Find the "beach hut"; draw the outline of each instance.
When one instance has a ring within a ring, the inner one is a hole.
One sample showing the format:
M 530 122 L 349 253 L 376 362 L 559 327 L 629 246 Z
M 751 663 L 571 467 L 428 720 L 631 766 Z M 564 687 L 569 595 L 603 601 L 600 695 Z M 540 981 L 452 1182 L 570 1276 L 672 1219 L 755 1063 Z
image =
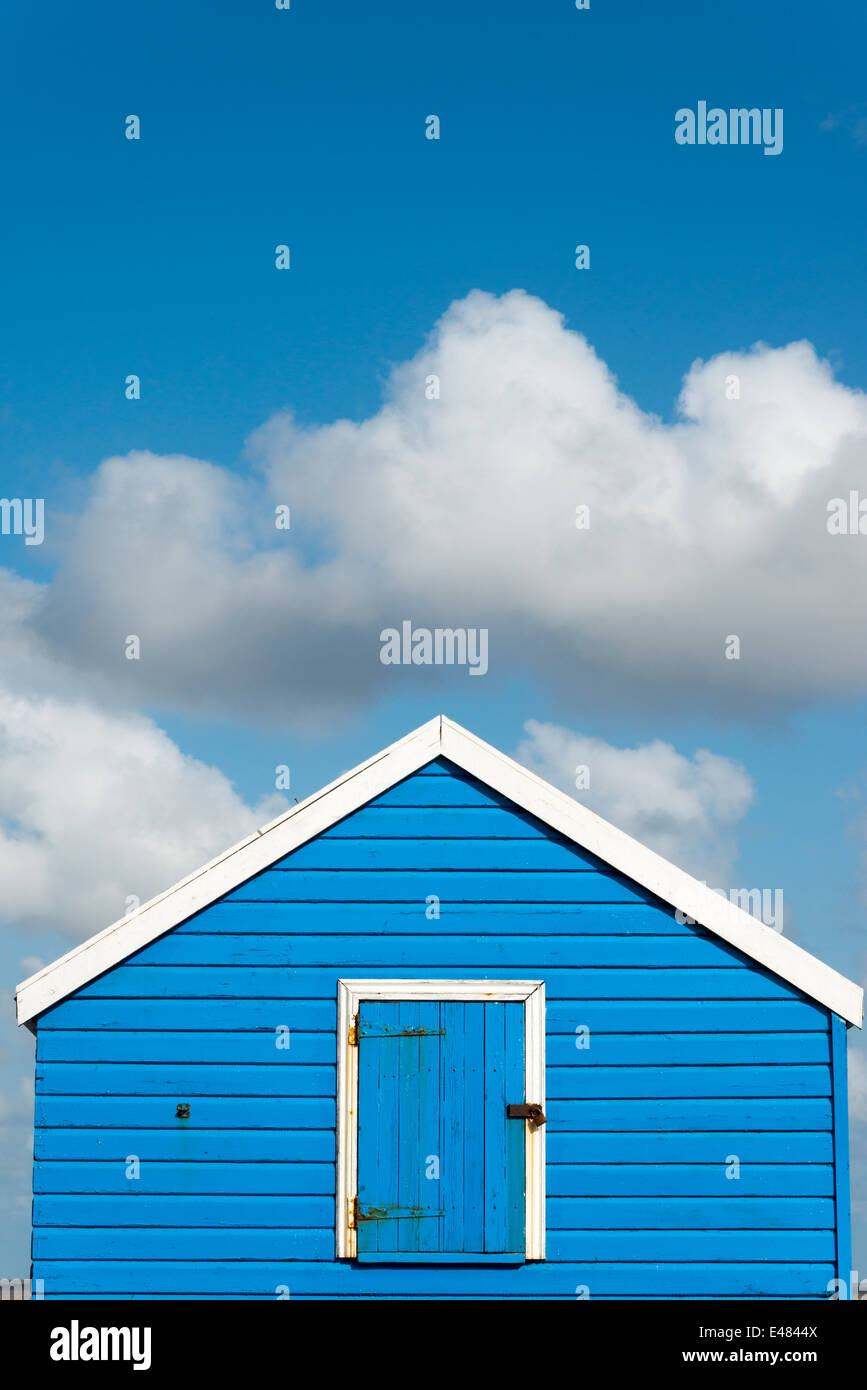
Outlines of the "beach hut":
M 49 1298 L 370 1299 L 822 1299 L 846 1295 L 850 1276 L 846 1029 L 862 1022 L 862 990 L 818 959 L 442 715 L 358 767 L 17 987 L 18 1019 L 36 1034 L 33 1275 Z

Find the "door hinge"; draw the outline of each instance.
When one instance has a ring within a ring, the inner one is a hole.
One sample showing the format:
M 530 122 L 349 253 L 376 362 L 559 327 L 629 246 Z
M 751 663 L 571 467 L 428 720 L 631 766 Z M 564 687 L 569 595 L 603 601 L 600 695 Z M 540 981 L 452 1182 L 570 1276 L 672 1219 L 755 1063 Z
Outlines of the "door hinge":
M 348 1045 L 351 1047 L 358 1047 L 358 1014 L 356 1013 L 353 1018 L 350 1025 L 348 1035 Z
M 358 1197 L 356 1196 L 347 1202 L 347 1229 L 356 1231 L 358 1223 Z

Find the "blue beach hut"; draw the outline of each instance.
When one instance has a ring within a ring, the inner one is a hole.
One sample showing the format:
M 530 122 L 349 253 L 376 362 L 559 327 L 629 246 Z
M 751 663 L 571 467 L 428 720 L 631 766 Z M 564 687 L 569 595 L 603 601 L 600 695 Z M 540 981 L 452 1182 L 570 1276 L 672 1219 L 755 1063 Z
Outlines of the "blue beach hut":
M 47 1298 L 370 1299 L 780 1299 L 846 1297 L 850 1274 L 846 1062 L 846 1027 L 862 1023 L 862 991 L 851 981 L 443 716 L 435 718 L 17 987 L 18 1019 L 36 1034 L 33 1273 Z

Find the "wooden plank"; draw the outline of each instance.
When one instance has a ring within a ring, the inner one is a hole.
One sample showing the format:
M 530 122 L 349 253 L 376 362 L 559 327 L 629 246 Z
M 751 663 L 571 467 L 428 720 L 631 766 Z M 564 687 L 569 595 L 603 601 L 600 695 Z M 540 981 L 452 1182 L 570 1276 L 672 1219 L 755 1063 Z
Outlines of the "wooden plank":
M 323 836 L 311 841 L 274 863 L 272 870 L 351 872 L 368 871 L 390 872 L 399 871 L 494 871 L 500 873 L 544 872 L 597 873 L 605 870 L 595 858 L 582 852 L 578 846 L 561 838 L 536 838 L 461 840 L 453 836 L 449 838 L 386 839 L 356 838 L 331 839 Z
M 176 1128 L 150 1129 L 37 1129 L 34 1138 L 34 1156 L 38 1161 L 64 1160 L 92 1161 L 102 1159 L 118 1164 L 125 1163 L 128 1155 L 135 1154 L 144 1162 L 155 1161 L 198 1163 L 212 1161 L 288 1164 L 333 1163 L 335 1156 L 335 1138 L 333 1130 L 219 1130 L 185 1129 L 182 1133 Z
M 828 1098 L 795 1098 L 782 1099 L 664 1098 L 585 1100 L 549 1100 L 547 1111 L 549 1133 L 559 1129 L 580 1132 L 591 1130 L 660 1131 L 676 1130 L 689 1131 L 730 1130 L 736 1128 L 761 1131 L 831 1130 L 831 1106 Z
M 187 1100 L 193 1097 L 333 1097 L 336 1089 L 336 1066 L 269 1066 L 221 1064 L 194 1064 L 102 1063 L 98 1068 L 84 1063 L 53 1062 L 37 1065 L 36 1084 L 39 1096 L 60 1095 L 163 1096 Z
M 491 1254 L 483 1252 L 460 1253 L 448 1252 L 406 1252 L 398 1251 L 386 1263 L 397 1265 L 466 1265 L 479 1266 L 487 1264 L 500 1265 L 522 1264 L 524 1257 L 501 1253 Z M 380 1256 L 360 1254 L 357 1258 L 361 1263 L 376 1263 L 380 1264 L 384 1262 Z
M 113 1301 L 134 1303 L 144 1301 L 201 1301 L 204 1297 L 210 1301 L 243 1302 L 263 1300 L 261 1295 L 238 1293 L 179 1293 L 139 1296 L 133 1293 L 114 1292 L 109 1295 Z M 368 1302 L 366 1296 L 354 1293 L 309 1293 L 296 1291 L 294 1301 Z M 827 1288 L 811 1294 L 775 1295 L 766 1299 L 763 1295 L 749 1294 L 751 1302 L 771 1301 L 786 1304 L 828 1298 Z M 642 1301 L 663 1301 L 718 1302 L 718 1296 L 670 1293 L 661 1295 L 641 1294 Z M 399 1294 L 376 1294 L 377 1302 L 435 1301 L 438 1296 L 427 1293 L 417 1295 L 403 1291 Z M 451 1302 L 490 1301 L 490 1294 L 478 1295 L 449 1294 L 441 1296 Z M 531 1302 L 540 1296 L 529 1293 L 513 1295 L 506 1292 L 497 1296 L 498 1301 Z M 561 1294 L 544 1293 L 545 1301 L 574 1301 L 575 1293 Z M 108 1295 L 76 1294 L 76 1301 L 103 1301 Z M 621 1298 L 615 1295 L 605 1295 L 607 1301 L 634 1301 L 635 1297 Z M 66 1293 L 56 1296 L 62 1301 L 70 1298 Z M 52 1300 L 52 1294 L 45 1293 L 45 1300 Z M 792 1309 L 793 1317 L 798 1309 Z
M 506 1118 L 504 1147 L 506 1156 L 506 1250 L 524 1255 L 525 1251 L 525 1205 L 526 1183 L 525 1169 L 526 1127 L 524 1123 Z M 524 1009 L 519 1003 L 509 1002 L 504 1004 L 505 1020 L 505 1058 L 503 1100 L 504 1113 L 508 1104 L 525 1100 L 525 1060 Z
M 384 872 L 380 870 L 348 871 L 270 869 L 245 882 L 224 897 L 227 902 L 273 901 L 316 902 L 424 902 L 428 895 L 436 894 L 445 902 L 474 902 L 487 903 L 516 902 L 623 903 L 649 901 L 648 894 L 611 875 L 592 871 L 577 873 L 526 873 L 504 874 L 499 871 L 440 870 Z
M 419 1146 L 420 1100 L 419 1067 L 419 1037 L 403 1037 L 395 1040 L 393 1048 L 397 1070 L 398 1094 L 397 1150 L 388 1155 L 378 1152 L 372 1159 L 379 1167 L 396 1158 L 395 1169 L 386 1168 L 385 1184 L 389 1201 L 399 1208 L 420 1208 L 419 1181 L 420 1150 Z M 407 1252 L 418 1252 L 421 1218 L 401 1217 L 393 1223 L 397 1233 L 395 1249 Z M 416 1002 L 401 1002 L 392 1005 L 392 1011 L 402 1029 L 421 1027 L 420 1005 Z
M 333 1129 L 335 1124 L 335 1103 L 333 1097 L 271 1097 L 265 1106 L 258 1097 L 199 1097 L 188 1120 L 183 1122 L 186 1129 L 241 1129 L 254 1130 Z M 38 1096 L 35 1105 L 35 1122 L 37 1127 L 56 1128 L 163 1128 L 180 1124 L 175 1118 L 175 1098 L 100 1095 L 68 1096 Z
M 175 935 L 211 934 L 251 935 L 408 935 L 417 930 L 430 930 L 430 920 L 424 915 L 427 905 L 425 900 L 408 902 L 352 903 L 243 902 L 221 901 L 177 927 Z M 675 915 L 641 901 L 602 904 L 521 902 L 497 905 L 497 934 L 543 936 L 550 935 L 598 935 L 621 936 L 644 935 L 694 936 L 717 940 L 701 928 L 677 922 Z M 437 924 L 437 935 L 480 935 L 490 926 L 491 908 L 488 903 L 452 902 Z
M 86 995 L 80 998 L 69 998 L 39 1018 L 38 1038 L 55 1028 L 94 1031 L 134 1030 L 143 1033 L 152 1030 L 218 1030 L 222 1033 L 255 1030 L 266 1032 L 270 1036 L 278 1025 L 299 1031 L 325 1031 L 334 1035 L 336 1026 L 336 1005 L 334 997 L 326 999 L 284 999 L 277 1011 L 272 999 L 195 999 L 187 998 L 150 1000 L 145 1010 L 138 999 L 111 999 Z
M 444 1099 L 440 1117 L 441 1180 L 443 1195 L 442 1249 L 461 1251 L 466 1231 L 464 1210 L 465 1192 L 464 1150 L 466 1129 L 465 1112 L 467 1103 L 466 1010 L 472 1006 L 463 1001 L 443 1001 L 440 1006 L 440 1025 L 443 1031 L 440 1053 L 440 1092 Z
M 702 1233 L 713 1230 L 758 1228 L 771 1230 L 783 1228 L 812 1230 L 830 1228 L 833 1224 L 834 1203 L 831 1198 L 786 1196 L 780 1197 L 715 1197 L 703 1195 L 699 1197 L 670 1196 L 663 1202 L 653 1196 L 634 1196 L 550 1197 L 547 1206 L 548 1230 L 585 1230 L 694 1229 Z
M 418 1150 L 416 1188 L 418 1205 L 427 1215 L 417 1222 L 417 1250 L 430 1254 L 442 1251 L 445 1204 L 443 1199 L 441 1121 L 446 1099 L 441 1089 L 440 1054 L 443 1040 L 441 1030 L 441 1004 L 435 1001 L 423 1001 L 416 1006 L 418 1026 L 429 1031 L 415 1039 L 418 1050 L 419 1101 L 418 1106 Z
M 464 1195 L 464 1233 L 459 1248 L 465 1251 L 484 1251 L 486 1210 L 485 1171 L 481 1155 L 484 1142 L 485 1080 L 485 1058 L 484 1003 L 467 1001 L 464 1005 L 465 1051 L 465 1090 L 462 1109 Z
M 604 1033 L 704 1033 L 712 1031 L 728 1034 L 739 1032 L 829 1032 L 829 1017 L 826 1010 L 810 1002 L 784 998 L 740 1001 L 709 999 L 698 1001 L 667 999 L 663 1001 L 652 999 L 615 1000 L 579 998 L 549 1000 L 546 1025 L 548 1036 L 565 1033 L 574 1037 L 576 1026 L 588 1027 L 593 1035 Z
M 609 1067 L 596 1064 L 582 1068 L 579 1082 L 575 1066 L 548 1068 L 548 1095 L 552 1110 L 556 1101 L 576 1099 L 603 1099 L 665 1097 L 825 1097 L 831 1094 L 830 1068 L 826 1065 L 788 1066 L 730 1066 Z
M 357 1014 L 358 1026 L 363 1023 L 365 1036 L 358 1049 L 358 1168 L 357 1199 L 366 1209 L 372 1206 L 393 1207 L 397 1205 L 397 1173 L 393 1163 L 399 1138 L 397 1053 L 395 1041 L 384 1034 L 384 1027 L 396 1014 L 395 1006 L 383 1001 L 362 1001 Z M 359 1252 L 377 1252 L 381 1234 L 385 1240 L 384 1249 L 396 1249 L 396 1221 L 382 1222 L 364 1221 L 357 1226 L 357 1248 Z
M 707 938 L 658 935 L 631 938 L 585 935 L 578 937 L 559 935 L 550 939 L 529 935 L 494 936 L 494 914 L 488 920 L 488 934 L 438 934 L 427 920 L 422 899 L 418 908 L 417 933 L 370 937 L 357 934 L 300 936 L 267 934 L 172 934 L 154 943 L 128 966 L 255 967 L 277 968 L 333 966 L 343 971 L 388 969 L 418 963 L 425 967 L 432 959 L 457 969 L 481 968 L 490 961 L 520 971 L 547 969 L 551 966 L 565 968 L 676 967 L 743 968 L 726 947 Z M 442 903 L 440 911 L 447 915 L 447 906 Z
M 707 1263 L 718 1261 L 828 1263 L 834 1256 L 834 1232 L 813 1230 L 637 1231 L 551 1231 L 547 1259 L 556 1262 L 646 1261 L 651 1262 L 687 1261 L 698 1258 Z
M 485 1080 L 483 1137 L 485 1185 L 485 1252 L 503 1252 L 506 1248 L 507 1212 L 509 1193 L 508 1150 L 506 1136 L 505 1093 L 506 1075 L 505 1003 L 490 1003 L 482 1006 L 484 1013 L 484 1074 Z
M 121 965 L 84 987 L 90 998 L 267 998 L 288 1001 L 308 998 L 333 999 L 340 970 L 301 966 L 288 970 L 278 967 L 195 967 L 173 966 Z M 551 969 L 545 975 L 549 997 L 592 999 L 686 999 L 696 1001 L 719 999 L 791 999 L 791 987 L 757 970 L 732 969 L 633 969 L 625 967 L 620 969 L 577 968 L 573 970 Z M 428 979 L 453 978 L 456 967 L 420 961 L 414 965 L 388 969 L 389 979 L 416 978 L 422 970 Z M 515 977 L 515 966 L 485 966 L 475 973 L 478 978 L 495 980 Z
M 262 1295 L 255 1294 L 208 1292 L 137 1295 L 133 1293 L 116 1291 L 109 1294 L 75 1294 L 76 1301 L 102 1301 L 107 1297 L 120 1302 L 163 1301 L 218 1301 L 237 1302 L 262 1301 Z M 828 1298 L 827 1288 L 807 1294 L 778 1294 L 768 1297 L 757 1294 L 749 1294 L 750 1302 L 764 1302 L 795 1303 Z M 367 1302 L 367 1296 L 356 1293 L 308 1293 L 295 1291 L 294 1302 L 310 1301 Z M 719 1295 L 698 1295 L 674 1292 L 660 1295 L 649 1294 L 641 1295 L 642 1301 L 661 1301 L 718 1302 Z M 428 1293 L 416 1294 L 404 1291 L 398 1294 L 375 1294 L 377 1302 L 396 1301 L 435 1301 L 438 1296 Z M 498 1301 L 521 1302 L 533 1302 L 540 1296 L 532 1293 L 513 1294 L 505 1292 L 496 1296 Z M 490 1295 L 447 1294 L 438 1297 L 454 1302 L 490 1301 Z M 543 1294 L 546 1301 L 574 1301 L 575 1293 L 570 1292 L 562 1294 L 548 1293 Z M 606 1301 L 635 1301 L 636 1294 L 623 1298 L 616 1295 L 605 1295 Z M 70 1298 L 66 1293 L 56 1296 L 61 1301 Z M 45 1299 L 52 1300 L 52 1295 L 46 1292 Z M 792 1317 L 796 1316 L 798 1309 L 792 1309 Z
M 508 808 L 507 802 L 493 791 L 486 791 L 481 784 L 456 773 L 451 776 L 431 777 L 409 777 L 366 802 L 366 809 L 416 807 L 435 808 L 439 807 Z
M 547 1060 L 550 1067 L 645 1066 L 818 1064 L 830 1064 L 830 1042 L 827 1034 L 816 1031 L 803 1033 L 624 1033 L 590 1033 L 589 1038 L 582 1035 L 554 1035 L 547 1040 Z
M 828 1067 L 830 1059 L 829 1035 L 817 1032 L 773 1034 L 680 1033 L 664 1034 L 642 1033 L 584 1035 L 583 1031 L 574 1037 L 556 1035 L 548 1039 L 548 1059 L 551 1066 L 562 1069 L 620 1066 L 635 1068 L 649 1067 L 716 1066 L 722 1068 L 754 1064 L 763 1066 L 818 1065 Z
M 130 1202 L 137 1202 L 145 1195 L 168 1194 L 217 1194 L 334 1195 L 334 1165 L 329 1163 L 190 1162 L 141 1161 L 136 1178 L 128 1177 L 129 1164 L 108 1161 L 83 1162 L 66 1160 L 61 1162 L 37 1161 L 34 1165 L 34 1193 L 120 1194 Z
M 291 1031 L 287 1034 L 271 1030 L 226 1033 L 204 1031 L 95 1032 L 80 1030 L 55 1030 L 37 1035 L 38 1059 L 41 1063 L 66 1062 L 164 1064 L 192 1063 L 218 1065 L 254 1064 L 273 1067 L 334 1065 L 336 1045 L 333 1033 Z
M 564 837 L 558 835 L 535 818 L 514 807 L 470 807 L 454 806 L 427 808 L 368 805 L 341 820 L 324 832 L 320 838 L 329 840 L 352 838 L 420 838 L 427 837 L 461 839 L 495 838 L 507 840 L 534 839 L 557 843 L 571 843 Z
M 258 1260 L 273 1261 L 296 1260 L 325 1261 L 333 1257 L 334 1237 L 332 1228 L 278 1227 L 270 1226 L 234 1228 L 152 1228 L 123 1226 L 86 1228 L 72 1227 L 39 1227 L 34 1231 L 33 1256 L 39 1260 L 122 1260 L 126 1261 L 179 1260 L 199 1261 L 220 1260 Z M 146 1271 L 142 1271 L 142 1285 L 146 1284 Z
M 334 1226 L 334 1199 L 326 1196 L 290 1195 L 240 1195 L 224 1196 L 213 1194 L 156 1195 L 144 1194 L 132 1199 L 124 1195 L 37 1194 L 34 1198 L 34 1227 L 65 1226 L 88 1227 L 210 1227 L 243 1228 L 270 1226 L 300 1228 Z
M 766 1163 L 825 1164 L 833 1162 L 833 1143 L 830 1131 L 785 1132 L 710 1131 L 690 1132 L 677 1131 L 647 1132 L 597 1131 L 570 1132 L 553 1128 L 548 1137 L 548 1165 L 579 1163 L 702 1163 L 725 1164 L 729 1155 L 738 1154 L 742 1164 Z
M 548 1173 L 548 1190 L 551 1197 L 630 1196 L 667 1198 L 671 1196 L 709 1196 L 727 1199 L 755 1196 L 833 1196 L 833 1170 L 830 1164 L 742 1164 L 737 1178 L 727 1176 L 731 1170 L 729 1164 L 627 1163 L 608 1162 L 552 1165 Z
M 383 1041 L 377 1052 L 378 1060 L 371 1098 L 376 1107 L 373 1123 L 375 1136 L 373 1149 L 367 1148 L 368 1165 L 372 1165 L 376 1174 L 377 1185 L 371 1190 L 381 1194 L 376 1199 L 387 1205 L 399 1206 L 398 1171 L 397 1163 L 401 1131 L 400 1081 L 397 1049 Z M 400 1221 L 372 1222 L 368 1240 L 362 1239 L 363 1227 L 359 1227 L 358 1252 L 369 1250 L 390 1253 L 398 1249 Z M 359 1023 L 366 1019 L 381 1026 L 400 1016 L 398 1007 L 387 1001 L 361 1002 L 358 1014 Z M 359 1121 L 361 1125 L 365 1098 L 359 1085 Z M 365 1189 L 359 1176 L 358 1190 L 361 1201 Z M 362 1048 L 361 1044 L 357 1053 L 361 1068 Z M 386 1066 L 393 1055 L 395 1064 Z
M 506 1268 L 495 1266 L 459 1268 L 433 1265 L 404 1268 L 359 1267 L 346 1262 L 322 1263 L 296 1261 L 291 1264 L 263 1262 L 181 1261 L 153 1262 L 147 1270 L 151 1289 L 159 1293 L 185 1292 L 251 1294 L 272 1298 L 277 1287 L 288 1282 L 291 1298 L 306 1293 L 312 1295 L 405 1295 L 408 1287 L 416 1296 L 449 1297 L 466 1293 L 485 1298 L 522 1291 L 537 1297 L 574 1297 L 577 1286 L 590 1285 L 591 1297 L 656 1295 L 749 1297 L 758 1292 L 767 1296 L 818 1296 L 833 1276 L 833 1263 L 760 1263 L 580 1264 L 532 1263 Z M 82 1292 L 124 1293 L 140 1289 L 141 1269 L 137 1262 L 107 1261 L 40 1261 L 40 1275 L 55 1292 L 76 1295 Z
M 395 1040 L 398 1087 L 398 1139 L 396 1172 L 385 1181 L 389 1197 L 398 1207 L 420 1208 L 423 1202 L 419 1191 L 421 1179 L 420 1121 L 421 1117 L 420 1040 L 416 1035 Z M 420 1242 L 421 1216 L 400 1218 L 394 1224 L 397 1229 L 396 1249 L 406 1252 L 418 1252 Z M 397 1003 L 391 1007 L 402 1029 L 422 1027 L 421 1004 L 414 1001 Z M 373 1160 L 380 1166 L 385 1162 L 385 1156 L 381 1151 Z

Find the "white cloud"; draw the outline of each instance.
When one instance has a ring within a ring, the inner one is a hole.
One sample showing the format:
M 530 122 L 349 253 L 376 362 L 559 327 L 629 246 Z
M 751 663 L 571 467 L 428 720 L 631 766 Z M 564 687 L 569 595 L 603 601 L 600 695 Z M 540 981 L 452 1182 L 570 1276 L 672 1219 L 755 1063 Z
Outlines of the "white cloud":
M 847 107 L 828 114 L 819 124 L 819 129 L 826 132 L 837 130 L 842 130 L 847 134 L 859 145 L 867 144 L 867 108 L 863 102 L 857 102 L 851 104 Z
M 300 429 L 288 414 L 271 419 L 250 441 L 259 474 L 251 481 L 199 460 L 138 453 L 102 464 L 85 514 L 65 522 L 62 562 L 50 588 L 20 595 L 41 642 L 30 661 L 61 660 L 77 680 L 107 699 L 130 698 L 219 715 L 313 721 L 403 687 L 466 679 L 465 672 L 385 668 L 378 661 L 380 629 L 408 618 L 423 626 L 484 626 L 490 630 L 491 683 L 532 666 L 538 681 L 584 697 L 663 707 L 778 705 L 867 687 L 867 647 L 856 639 L 867 617 L 867 537 L 828 535 L 827 502 L 859 485 L 867 436 L 867 397 L 838 383 L 807 342 L 726 354 L 692 365 L 682 385 L 678 422 L 666 426 L 625 396 L 587 342 L 542 302 L 517 290 L 500 298 L 476 291 L 450 308 L 419 355 L 393 372 L 382 408 L 367 421 Z M 140 663 L 123 660 L 123 639 L 132 632 L 143 640 Z M 274 529 L 275 504 L 292 506 L 292 531 Z M 575 507 L 591 506 L 591 529 L 575 530 Z M 723 658 L 728 635 L 741 637 L 741 660 Z M 440 377 L 441 399 L 426 399 L 425 380 Z M 726 378 L 739 376 L 740 399 L 727 399 Z
M 275 794 L 251 810 L 220 771 L 182 753 L 163 731 L 144 716 L 108 713 L 85 703 L 23 697 L 0 691 L 0 879 L 3 883 L 3 918 L 16 924 L 49 927 L 78 937 L 93 933 L 124 914 L 130 894 L 145 901 L 284 809 L 285 800 Z
M 657 740 L 632 748 L 621 748 L 550 723 L 528 720 L 524 726 L 528 737 L 521 741 L 515 755 L 517 760 L 629 834 L 713 887 L 728 889 L 734 885 L 733 868 L 736 855 L 735 827 L 750 806 L 754 792 L 752 780 L 742 766 L 705 750 L 697 750 L 691 758 L 679 753 L 670 744 Z M 589 768 L 589 788 L 576 791 L 576 768 Z

